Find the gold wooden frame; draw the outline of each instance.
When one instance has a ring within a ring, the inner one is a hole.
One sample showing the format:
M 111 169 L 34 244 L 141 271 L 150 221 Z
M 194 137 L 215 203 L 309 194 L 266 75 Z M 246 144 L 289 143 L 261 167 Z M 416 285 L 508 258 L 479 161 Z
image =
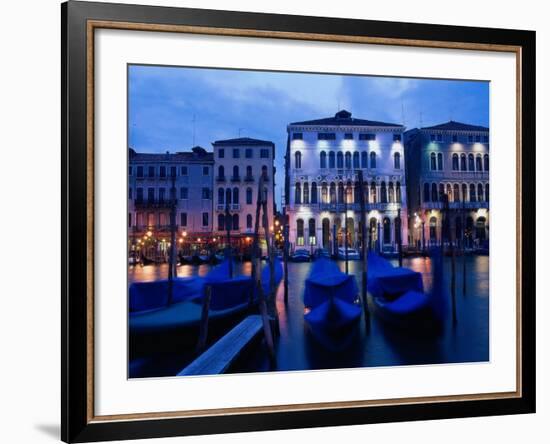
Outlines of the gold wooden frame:
M 522 200 L 522 166 L 521 162 L 522 142 L 521 134 L 522 124 L 522 79 L 521 75 L 522 59 L 522 46 L 457 42 L 387 38 L 258 30 L 155 24 L 94 20 L 87 20 L 87 148 L 87 277 L 87 423 L 112 421 L 172 418 L 181 418 L 279 412 L 292 412 L 308 410 L 319 410 L 413 404 L 522 398 L 522 268 L 521 264 L 522 250 L 521 230 L 522 226 L 521 204 Z M 94 416 L 94 255 L 93 251 L 94 245 L 94 30 L 106 29 L 182 33 L 239 37 L 266 38 L 380 45 L 470 50 L 514 53 L 516 57 L 516 253 L 516 391 L 491 393 L 400 398 L 377 400 L 349 401 L 228 408 L 107 415 Z

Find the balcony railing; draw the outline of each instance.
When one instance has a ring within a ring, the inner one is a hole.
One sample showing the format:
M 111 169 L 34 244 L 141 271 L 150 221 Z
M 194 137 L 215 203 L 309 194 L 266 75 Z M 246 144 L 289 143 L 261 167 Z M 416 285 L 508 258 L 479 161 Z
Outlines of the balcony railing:
M 224 182 L 226 181 L 226 177 L 224 176 L 217 176 L 216 179 L 217 182 Z
M 130 228 L 130 232 L 137 233 L 135 234 L 142 232 L 147 233 L 145 232 L 151 231 L 152 233 L 159 232 L 170 232 L 172 226 L 168 225 L 136 225 L 131 227 Z M 176 225 L 175 227 L 176 231 L 178 230 L 179 226 L 180 225 Z
M 240 180 L 240 176 L 232 176 L 231 178 L 231 182 L 240 182 L 241 178 Z
M 427 171 L 423 173 L 423 178 L 426 179 L 435 178 L 433 179 L 450 180 L 489 180 L 489 171 Z
M 479 201 L 477 202 L 449 202 L 449 208 L 453 210 L 468 209 L 477 209 L 482 208 L 489 209 L 489 203 L 485 201 Z M 444 208 L 444 204 L 441 202 L 423 202 L 422 206 L 426 209 L 440 209 L 440 210 Z
M 148 199 L 146 200 L 135 200 L 133 205 L 137 208 L 168 208 L 172 206 L 172 202 L 177 203 L 177 199 L 171 200 L 173 199 Z
M 252 175 L 248 175 L 244 177 L 244 182 L 254 182 L 254 177 Z

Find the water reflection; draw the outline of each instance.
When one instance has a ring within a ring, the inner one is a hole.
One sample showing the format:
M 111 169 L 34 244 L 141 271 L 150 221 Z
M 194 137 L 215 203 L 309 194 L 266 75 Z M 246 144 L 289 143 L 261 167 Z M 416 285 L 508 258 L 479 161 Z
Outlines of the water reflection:
M 489 258 L 485 256 L 456 257 L 456 305 L 458 322 L 454 326 L 450 319 L 450 301 L 448 307 L 449 317 L 438 332 L 412 332 L 398 329 L 383 322 L 373 314 L 373 305 L 369 299 L 370 318 L 368 332 L 363 317 L 345 345 L 338 349 L 322 346 L 311 334 L 303 318 L 304 307 L 302 299 L 305 280 L 311 268 L 311 263 L 289 263 L 289 301 L 284 303 L 284 291 L 282 282 L 278 288 L 276 304 L 280 326 L 280 334 L 276 343 L 277 370 L 283 371 L 294 370 L 406 365 L 487 361 L 489 357 Z M 129 281 L 149 281 L 167 277 L 168 269 L 166 265 L 129 267 Z M 426 291 L 430 291 L 432 284 L 430 258 L 405 258 L 403 265 L 421 273 Z M 243 372 L 268 370 L 267 353 L 260 347 L 258 351 L 241 365 L 236 371 Z M 211 267 L 207 265 L 183 265 L 178 268 L 178 276 L 204 276 Z M 444 284 L 450 295 L 451 258 L 444 258 Z M 350 273 L 355 274 L 359 282 L 360 278 L 361 262 L 353 261 L 349 263 Z M 250 273 L 250 263 L 236 264 L 235 273 Z M 466 260 L 466 294 L 463 296 L 462 261 Z

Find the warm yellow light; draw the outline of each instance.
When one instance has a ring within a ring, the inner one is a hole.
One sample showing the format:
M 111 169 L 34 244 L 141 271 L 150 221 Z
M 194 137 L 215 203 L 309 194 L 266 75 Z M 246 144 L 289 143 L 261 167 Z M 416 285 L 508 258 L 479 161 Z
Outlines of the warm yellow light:
M 183 233 L 184 238 L 185 237 L 187 237 L 187 233 L 185 230 Z
M 252 239 L 251 238 L 247 236 L 246 239 L 247 243 L 248 242 Z
M 275 222 L 276 227 L 277 226 L 279 225 L 279 221 L 277 219 Z
M 149 237 L 153 236 L 152 235 L 152 232 L 150 231 L 149 231 L 145 234 Z
M 179 241 L 179 243 L 183 243 L 183 238 L 180 238 Z
M 201 242 L 201 239 L 199 238 L 196 240 L 199 242 Z

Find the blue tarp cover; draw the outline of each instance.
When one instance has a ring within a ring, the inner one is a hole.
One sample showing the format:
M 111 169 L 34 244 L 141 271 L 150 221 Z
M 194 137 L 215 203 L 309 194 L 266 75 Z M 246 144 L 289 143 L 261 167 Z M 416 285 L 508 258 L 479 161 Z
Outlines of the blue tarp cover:
M 304 295 L 304 305 L 310 308 L 314 308 L 327 301 L 333 298 L 337 298 L 352 304 L 356 300 L 358 292 L 358 287 L 354 276 L 341 272 L 336 263 L 326 258 L 319 258 L 314 264 L 313 268 L 309 276 L 306 280 Z
M 386 260 L 375 254 L 369 253 L 368 258 L 368 289 L 374 298 L 384 298 L 390 301 L 397 299 L 410 291 L 423 294 L 423 284 L 421 274 L 407 268 L 394 267 Z
M 161 280 L 149 282 L 140 282 L 132 283 L 129 288 L 129 311 L 134 312 L 150 310 L 166 306 L 168 302 L 168 280 Z M 200 296 L 204 283 L 204 279 L 199 277 L 188 277 L 184 278 L 175 278 L 173 281 L 173 303 L 188 300 Z

